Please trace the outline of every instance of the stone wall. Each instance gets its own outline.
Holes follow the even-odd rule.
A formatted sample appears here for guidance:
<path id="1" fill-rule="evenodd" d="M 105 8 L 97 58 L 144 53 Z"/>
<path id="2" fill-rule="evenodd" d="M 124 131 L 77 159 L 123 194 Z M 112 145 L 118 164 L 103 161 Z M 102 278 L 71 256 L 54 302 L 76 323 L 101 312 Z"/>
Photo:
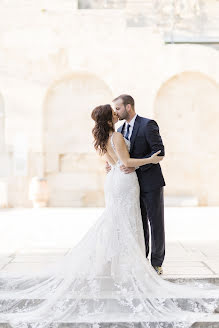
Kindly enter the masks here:
<path id="1" fill-rule="evenodd" d="M 76 1 L 56 1 L 42 2 L 24 1 L 18 5 L 1 2 L 0 21 L 0 102 L 1 112 L 5 113 L 4 124 L 0 119 L 1 141 L 5 137 L 4 153 L 2 158 L 1 179 L 7 182 L 9 206 L 32 206 L 28 196 L 28 187 L 32 176 L 43 176 L 47 178 L 50 190 L 49 206 L 104 206 L 103 190 L 104 180 L 104 162 L 93 151 L 91 130 L 93 125 L 90 115 L 92 109 L 99 104 L 111 103 L 112 99 L 122 93 L 132 94 L 136 102 L 136 110 L 139 115 L 157 119 L 166 148 L 167 155 L 162 165 L 166 180 L 165 197 L 177 197 L 179 204 L 182 197 L 195 198 L 198 205 L 219 205 L 216 188 L 219 181 L 217 170 L 219 158 L 217 151 L 219 142 L 217 128 L 217 122 L 219 118 L 218 101 L 219 65 L 219 51 L 206 45 L 186 44 L 165 44 L 161 27 L 148 20 L 146 24 L 130 24 L 128 13 L 138 11 L 139 1 L 127 1 L 126 7 L 117 9 L 78 9 Z M 27 140 L 28 153 L 26 174 L 17 177 L 14 167 L 15 142 L 20 134 Z M 208 24 L 206 19 L 205 28 L 205 35 L 212 36 L 217 29 L 217 20 Z M 211 16 L 218 9 L 213 1 L 208 3 L 207 15 Z M 150 7 L 144 8 L 150 12 Z"/>

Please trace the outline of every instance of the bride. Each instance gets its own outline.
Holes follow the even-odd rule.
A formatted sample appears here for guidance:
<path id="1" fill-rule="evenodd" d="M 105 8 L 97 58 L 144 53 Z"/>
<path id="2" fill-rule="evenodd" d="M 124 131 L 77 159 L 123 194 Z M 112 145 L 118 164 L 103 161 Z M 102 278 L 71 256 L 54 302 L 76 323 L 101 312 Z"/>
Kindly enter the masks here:
<path id="1" fill-rule="evenodd" d="M 191 286 L 171 283 L 161 278 L 150 265 L 145 256 L 145 247 L 139 200 L 139 186 L 136 173 L 124 174 L 120 169 L 121 163 L 129 167 L 140 166 L 149 163 L 157 163 L 162 160 L 159 151 L 149 158 L 139 159 L 129 158 L 129 141 L 123 138 L 120 133 L 115 132 L 114 125 L 118 119 L 110 105 L 104 105 L 94 108 L 91 117 L 96 122 L 93 130 L 95 150 L 106 157 L 111 166 L 111 170 L 106 177 L 104 189 L 106 206 L 104 211 L 91 228 L 76 246 L 56 264 L 50 265 L 43 270 L 34 274 L 27 273 L 19 274 L 0 271 L 0 323 L 7 323 L 16 328 L 34 328 L 57 327 L 62 323 L 79 328 L 103 328 L 189 327 L 198 320 L 207 320 L 209 313 L 213 313 L 218 304 L 219 288 L 212 286 Z"/>

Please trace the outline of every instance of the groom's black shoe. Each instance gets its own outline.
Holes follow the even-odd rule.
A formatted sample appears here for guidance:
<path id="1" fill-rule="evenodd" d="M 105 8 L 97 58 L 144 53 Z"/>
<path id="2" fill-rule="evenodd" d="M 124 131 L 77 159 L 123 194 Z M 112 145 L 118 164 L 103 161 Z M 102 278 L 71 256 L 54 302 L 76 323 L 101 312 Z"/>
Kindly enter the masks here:
<path id="1" fill-rule="evenodd" d="M 154 268 L 158 275 L 162 275 L 163 274 L 163 270 L 161 266 L 153 266 L 153 268 Z"/>

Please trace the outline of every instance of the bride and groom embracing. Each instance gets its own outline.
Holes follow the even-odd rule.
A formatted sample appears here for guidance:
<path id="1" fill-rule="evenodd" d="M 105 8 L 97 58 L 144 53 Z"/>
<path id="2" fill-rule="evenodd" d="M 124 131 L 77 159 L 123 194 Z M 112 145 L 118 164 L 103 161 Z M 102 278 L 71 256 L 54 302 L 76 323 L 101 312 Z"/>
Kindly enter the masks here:
<path id="1" fill-rule="evenodd" d="M 126 95 L 121 95 L 113 101 L 115 110 L 108 104 L 94 107 L 91 116 L 95 123 L 93 130 L 94 146 L 100 155 L 104 155 L 107 162 L 107 173 L 104 186 L 105 210 L 75 247 L 57 262 L 38 272 L 30 273 L 23 273 L 0 271 L 0 323 L 8 323 L 14 328 L 56 328 L 66 326 L 76 328 L 161 328 L 165 327 L 188 328 L 199 319 L 207 320 L 209 313 L 213 313 L 219 304 L 219 288 L 212 286 L 188 286 L 167 281 L 160 276 L 165 252 L 163 188 L 165 184 L 159 163 L 163 159 L 164 150 L 157 123 L 153 120 L 141 117 L 135 114 L 133 97 Z M 146 258 L 149 253 L 149 239 L 148 218 L 151 226 L 151 265 Z M 125 123 L 115 133 L 115 125 L 119 120 L 126 119 Z"/>
<path id="2" fill-rule="evenodd" d="M 165 183 L 159 163 L 164 156 L 164 147 L 157 123 L 153 120 L 136 115 L 134 99 L 129 95 L 123 94 L 113 100 L 114 111 L 112 114 L 112 129 L 110 132 L 110 136 L 114 130 L 114 124 L 119 120 L 125 120 L 125 123 L 117 130 L 130 144 L 130 157 L 138 159 L 149 158 L 147 163 L 138 164 L 133 160 L 133 167 L 128 167 L 121 163 L 120 170 L 126 174 L 132 173 L 136 171 L 140 188 L 140 204 L 145 244 L 146 257 L 148 257 L 149 251 L 149 229 L 148 220 L 150 221 L 151 233 L 151 263 L 158 274 L 163 274 L 162 265 L 165 254 L 165 243 L 164 212 L 163 187 Z M 106 168 L 108 173 L 111 169 L 112 159 L 109 154 L 111 146 L 106 154 L 107 162 Z M 114 138 L 115 148 L 122 136 L 115 135 Z M 114 159 L 118 156 L 121 160 L 120 150 L 115 153 L 111 153 Z M 159 151 L 159 157 L 150 159 L 151 155 Z M 102 111 L 106 113 L 111 109 L 106 106 Z M 126 193 L 131 192 L 127 188 Z"/>

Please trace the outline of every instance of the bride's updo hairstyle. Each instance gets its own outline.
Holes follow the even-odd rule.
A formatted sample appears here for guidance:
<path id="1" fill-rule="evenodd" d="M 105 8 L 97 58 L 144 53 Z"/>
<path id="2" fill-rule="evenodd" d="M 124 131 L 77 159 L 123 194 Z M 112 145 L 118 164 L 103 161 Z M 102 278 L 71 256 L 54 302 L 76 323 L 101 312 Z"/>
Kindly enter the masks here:
<path id="1" fill-rule="evenodd" d="M 106 148 L 109 136 L 110 131 L 114 131 L 113 122 L 112 112 L 112 108 L 110 104 L 105 104 L 107 105 L 101 105 L 94 108 L 91 114 L 91 118 L 95 121 L 95 125 L 93 129 L 92 128 L 92 133 L 94 137 L 94 148 L 98 151 L 100 155 L 104 155 L 105 154 L 107 150 Z"/>

